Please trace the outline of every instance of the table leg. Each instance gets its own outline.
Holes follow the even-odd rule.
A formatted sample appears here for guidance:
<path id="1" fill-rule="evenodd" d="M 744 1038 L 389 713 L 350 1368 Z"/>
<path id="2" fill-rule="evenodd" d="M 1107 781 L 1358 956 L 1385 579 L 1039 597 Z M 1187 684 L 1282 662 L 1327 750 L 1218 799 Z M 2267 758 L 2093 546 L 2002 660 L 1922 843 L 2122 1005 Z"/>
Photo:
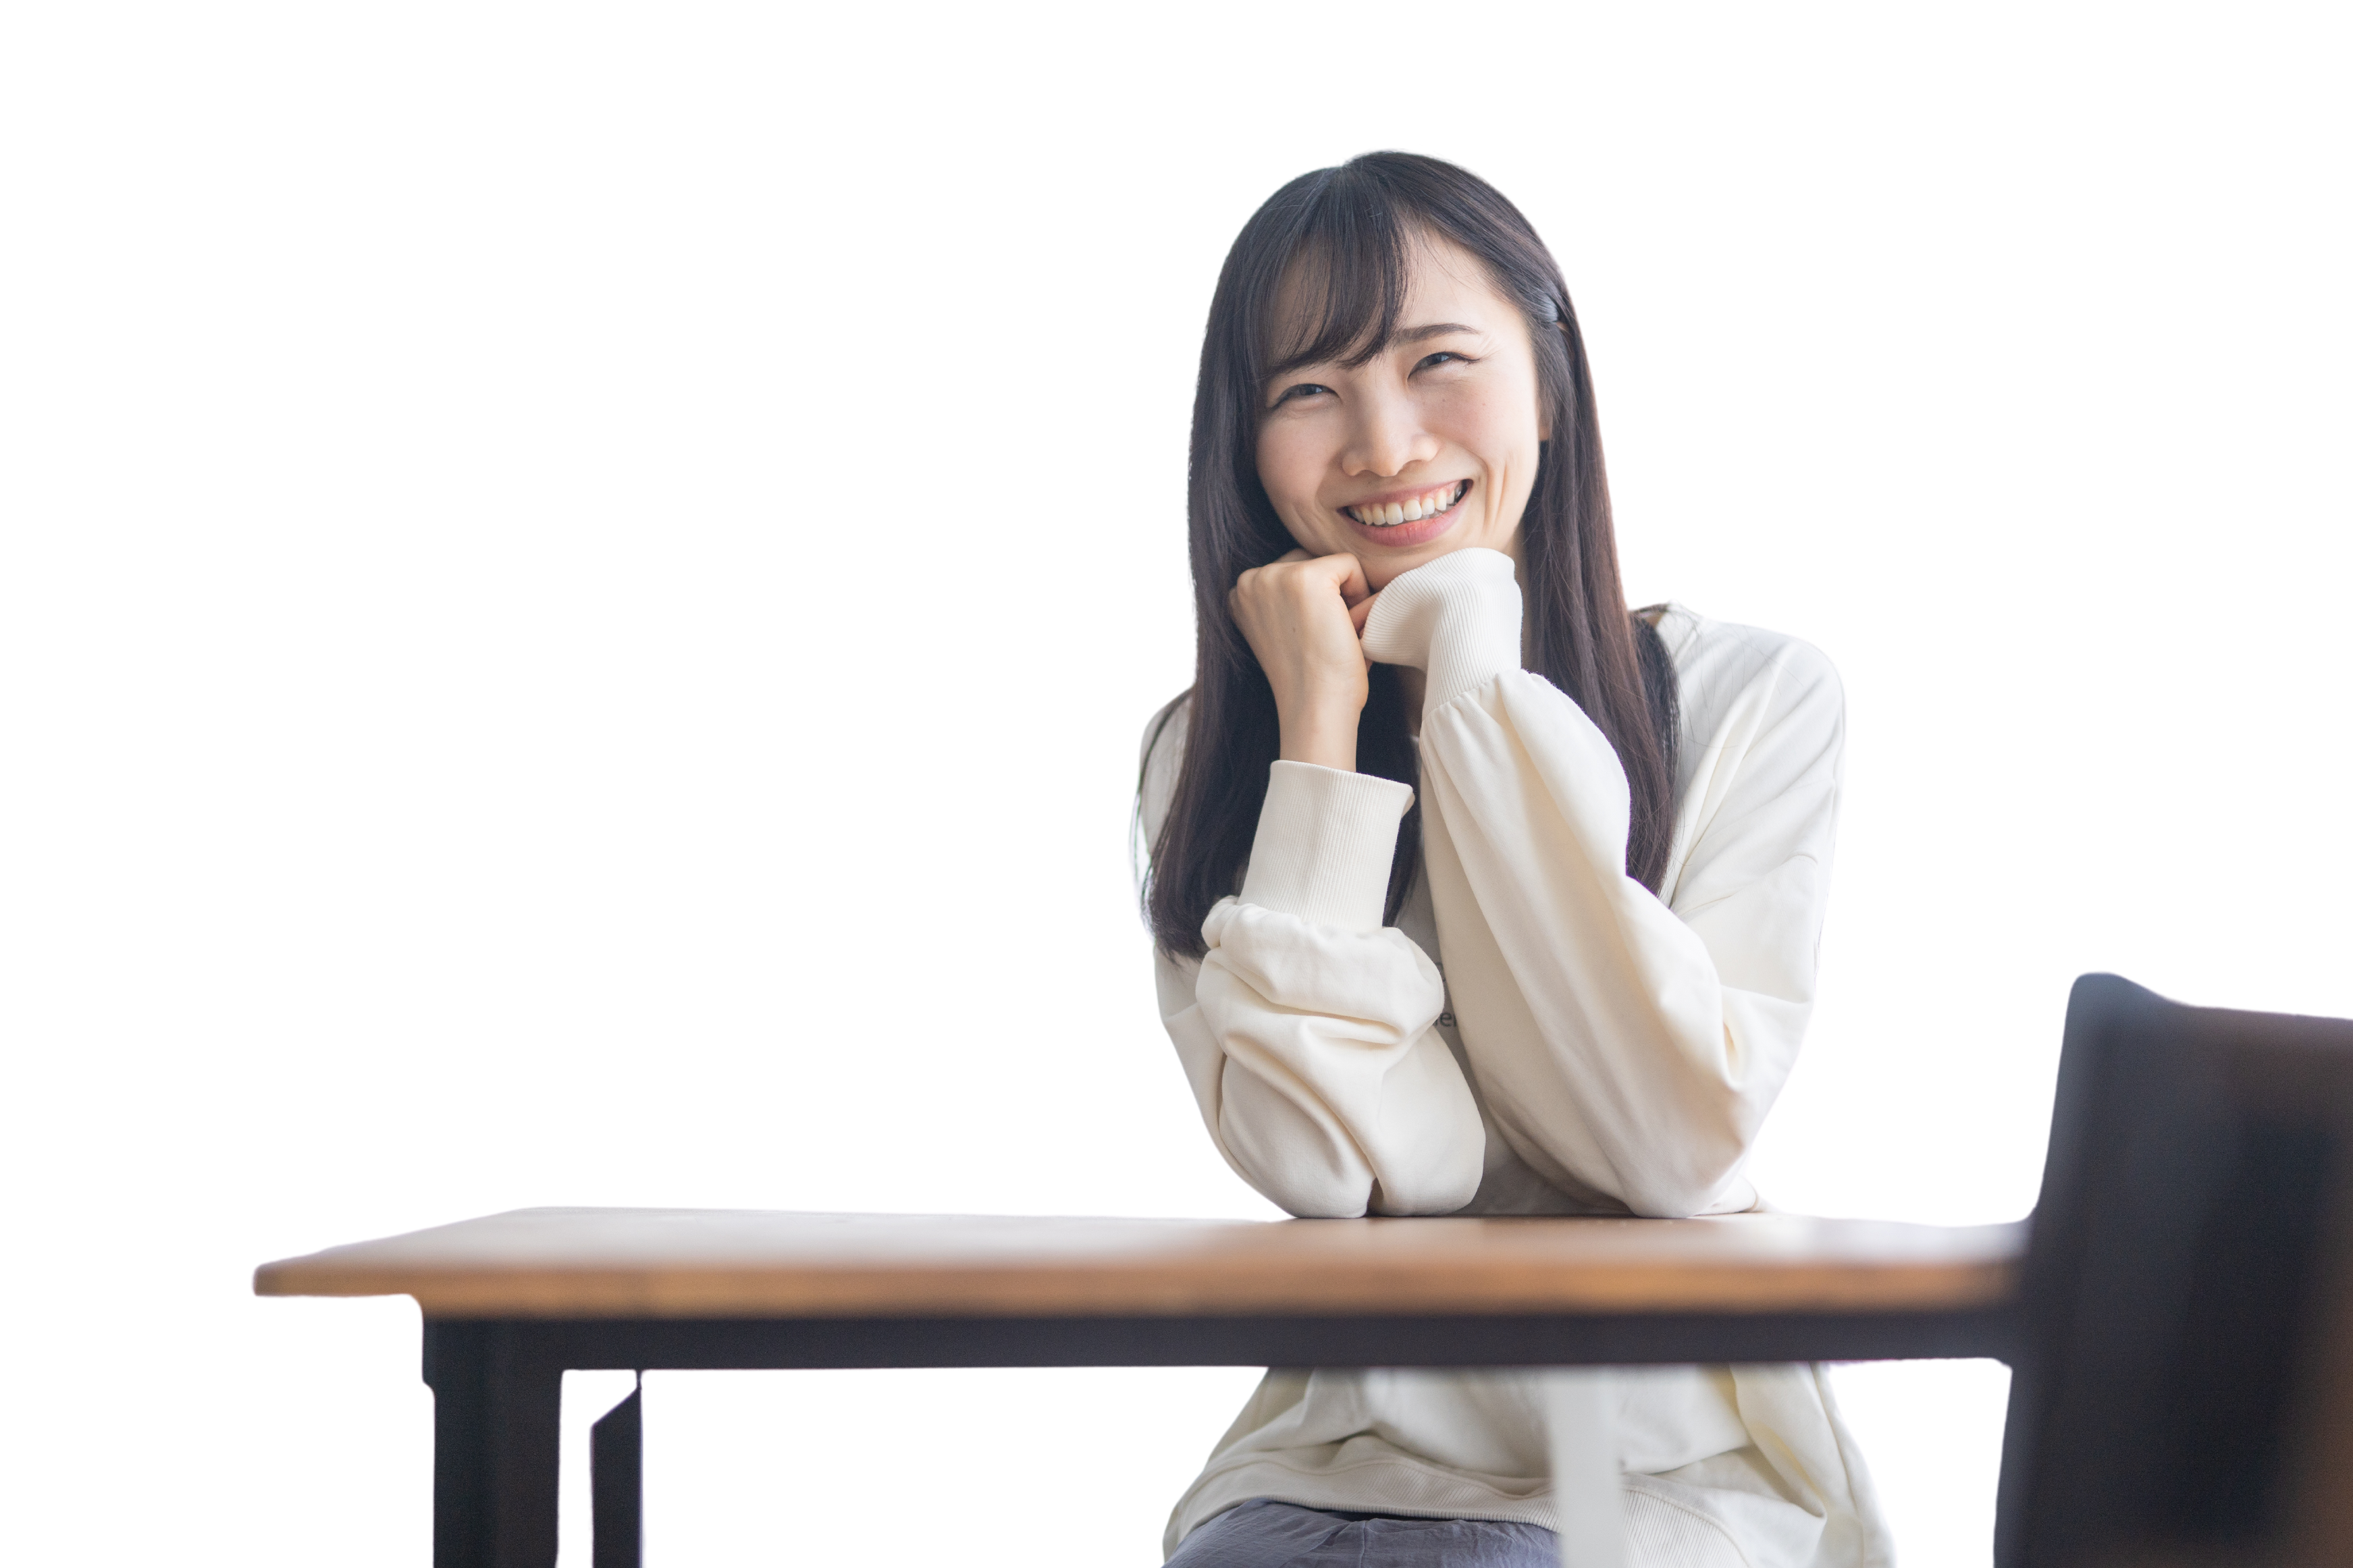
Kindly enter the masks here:
<path id="1" fill-rule="evenodd" d="M 562 1368 L 534 1352 L 528 1326 L 511 1322 L 428 1319 L 425 1325 L 424 1377 L 435 1394 L 435 1568 L 555 1568 Z"/>
<path id="2" fill-rule="evenodd" d="M 642 1568 L 642 1419 L 641 1385 L 592 1425 L 590 1434 L 590 1459 L 593 1529 L 592 1568 Z"/>
<path id="3" fill-rule="evenodd" d="M 1610 1373 L 1600 1368 L 1551 1371 L 1542 1375 L 1554 1479 L 1554 1498 L 1563 1568 L 1626 1568 L 1622 1485 L 1615 1429 L 1615 1403 L 1609 1385 Z"/>

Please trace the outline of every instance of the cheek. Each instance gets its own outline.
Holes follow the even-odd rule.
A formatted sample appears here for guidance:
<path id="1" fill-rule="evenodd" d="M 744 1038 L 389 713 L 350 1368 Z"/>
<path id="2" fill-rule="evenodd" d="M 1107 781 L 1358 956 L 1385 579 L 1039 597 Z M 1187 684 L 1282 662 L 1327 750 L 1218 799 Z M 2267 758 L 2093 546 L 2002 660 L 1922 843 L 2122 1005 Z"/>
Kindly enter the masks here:
<path id="1" fill-rule="evenodd" d="M 1482 409 L 1478 433 L 1479 451 L 1484 459 L 1522 483 L 1531 480 L 1544 438 L 1539 416 L 1531 400 L 1498 398 Z"/>
<path id="2" fill-rule="evenodd" d="M 1479 514 L 1484 531 L 1475 541 L 1497 548 L 1510 548 L 1506 541 L 1514 536 L 1541 458 L 1539 418 L 1533 395 L 1519 395 L 1516 389 L 1497 388 L 1458 404 L 1451 434 L 1473 458 L 1491 481 Z"/>
<path id="3" fill-rule="evenodd" d="M 1535 460 L 1542 438 L 1534 387 L 1489 385 L 1471 390 L 1431 409 L 1433 426 L 1448 439 L 1465 449 L 1483 466 L 1508 475 Z"/>
<path id="4" fill-rule="evenodd" d="M 1261 436 L 1257 452 L 1257 469 L 1263 487 L 1281 512 L 1303 506 L 1313 508 L 1322 476 L 1322 467 L 1310 448 L 1311 443 L 1302 439 L 1298 431 L 1276 429 Z"/>

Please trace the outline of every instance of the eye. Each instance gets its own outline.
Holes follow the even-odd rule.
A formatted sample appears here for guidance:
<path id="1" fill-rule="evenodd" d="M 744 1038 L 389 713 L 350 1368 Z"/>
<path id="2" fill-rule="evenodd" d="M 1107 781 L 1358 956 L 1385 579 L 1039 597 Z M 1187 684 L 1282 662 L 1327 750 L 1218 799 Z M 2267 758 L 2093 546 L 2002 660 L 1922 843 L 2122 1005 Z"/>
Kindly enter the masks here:
<path id="1" fill-rule="evenodd" d="M 1277 407 L 1320 395 L 1330 395 L 1330 389 L 1323 384 L 1302 383 L 1285 388 L 1276 398 L 1272 406 Z"/>
<path id="2" fill-rule="evenodd" d="M 1416 372 L 1451 363 L 1466 364 L 1477 363 L 1468 356 L 1450 351 L 1441 351 L 1426 356 L 1414 366 Z"/>

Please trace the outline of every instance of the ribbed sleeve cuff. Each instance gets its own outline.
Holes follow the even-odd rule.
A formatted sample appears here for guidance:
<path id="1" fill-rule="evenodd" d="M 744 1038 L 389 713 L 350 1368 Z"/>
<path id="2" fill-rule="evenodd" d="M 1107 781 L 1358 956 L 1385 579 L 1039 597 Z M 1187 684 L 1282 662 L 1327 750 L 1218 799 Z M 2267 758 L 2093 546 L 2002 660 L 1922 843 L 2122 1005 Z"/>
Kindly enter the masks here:
<path id="1" fill-rule="evenodd" d="M 1452 552 L 1398 577 L 1378 595 L 1362 638 L 1368 657 L 1376 661 L 1422 668 L 1427 672 L 1425 715 L 1498 674 L 1521 668 L 1522 599 L 1510 556 L 1482 547 Z"/>
<path id="2" fill-rule="evenodd" d="M 1274 762 L 1240 897 L 1241 901 L 1339 929 L 1368 932 L 1381 928 L 1399 822 L 1414 798 L 1410 787 L 1395 781 L 1302 763 Z"/>

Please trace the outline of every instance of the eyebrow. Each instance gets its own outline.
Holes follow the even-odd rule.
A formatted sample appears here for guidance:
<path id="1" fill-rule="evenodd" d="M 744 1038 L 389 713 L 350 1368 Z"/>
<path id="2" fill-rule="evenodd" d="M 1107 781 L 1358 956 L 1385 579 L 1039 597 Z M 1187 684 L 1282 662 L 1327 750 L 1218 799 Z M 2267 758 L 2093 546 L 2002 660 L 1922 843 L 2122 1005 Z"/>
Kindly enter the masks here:
<path id="1" fill-rule="evenodd" d="M 1390 341 L 1397 343 L 1416 343 L 1439 336 L 1457 333 L 1474 335 L 1483 335 L 1479 329 L 1460 323 L 1441 322 L 1401 330 L 1393 334 Z"/>
<path id="2" fill-rule="evenodd" d="M 1482 330 L 1466 324 L 1452 322 L 1439 322 L 1404 329 L 1393 332 L 1376 349 L 1369 352 L 1375 353 L 1395 345 L 1418 343 L 1436 337 L 1456 333 L 1484 337 Z M 1315 363 L 1303 358 L 1295 358 L 1278 364 L 1265 378 L 1269 386 L 1281 378 L 1309 368 Z"/>

